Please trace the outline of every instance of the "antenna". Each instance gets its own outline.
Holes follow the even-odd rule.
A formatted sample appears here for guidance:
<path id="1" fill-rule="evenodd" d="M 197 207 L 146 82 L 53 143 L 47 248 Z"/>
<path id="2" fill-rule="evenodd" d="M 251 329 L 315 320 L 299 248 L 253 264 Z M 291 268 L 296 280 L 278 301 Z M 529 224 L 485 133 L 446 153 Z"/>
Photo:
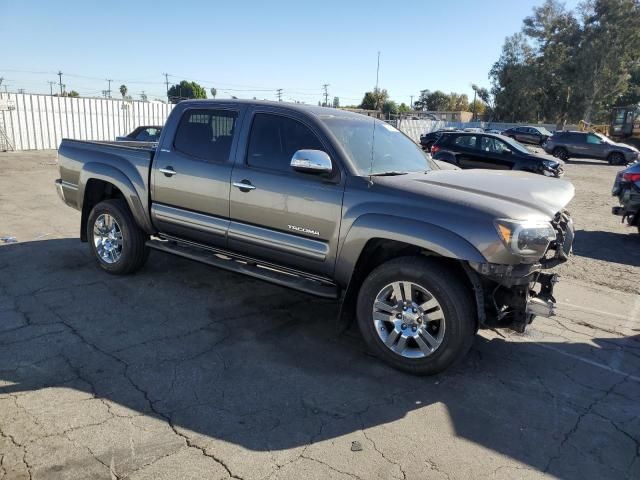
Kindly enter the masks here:
<path id="1" fill-rule="evenodd" d="M 371 156 L 369 174 L 369 184 L 371 185 L 373 184 L 372 179 L 372 172 L 374 160 L 374 156 L 375 136 L 376 119 L 374 117 L 373 122 L 372 136 L 371 149 Z M 378 51 L 377 56 L 376 84 L 374 91 L 374 95 L 376 95 L 376 110 L 377 110 L 379 98 L 378 85 L 379 78 L 380 56 L 380 51 Z"/>

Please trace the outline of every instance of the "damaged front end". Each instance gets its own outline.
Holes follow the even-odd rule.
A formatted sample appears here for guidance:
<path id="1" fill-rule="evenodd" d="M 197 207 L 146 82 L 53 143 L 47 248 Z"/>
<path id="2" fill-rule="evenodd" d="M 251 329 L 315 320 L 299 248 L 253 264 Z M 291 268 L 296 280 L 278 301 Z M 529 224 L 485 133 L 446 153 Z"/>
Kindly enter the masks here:
<path id="1" fill-rule="evenodd" d="M 574 227 L 569 213 L 561 210 L 550 223 L 553 229 L 555 238 L 549 242 L 542 257 L 532 263 L 509 265 L 470 262 L 465 269 L 474 287 L 479 318 L 480 328 L 509 328 L 522 333 L 536 316 L 550 317 L 555 314 L 555 299 L 553 293 L 554 287 L 558 280 L 558 274 L 544 272 L 567 261 L 571 252 L 574 238 Z M 511 241 L 510 235 L 506 242 Z"/>

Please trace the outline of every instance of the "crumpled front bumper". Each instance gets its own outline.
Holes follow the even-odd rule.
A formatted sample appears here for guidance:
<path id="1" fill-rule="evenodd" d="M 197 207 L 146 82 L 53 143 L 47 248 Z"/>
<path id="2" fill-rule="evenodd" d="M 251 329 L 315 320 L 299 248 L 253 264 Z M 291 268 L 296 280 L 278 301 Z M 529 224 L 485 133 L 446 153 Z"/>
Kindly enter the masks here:
<path id="1" fill-rule="evenodd" d="M 550 246 L 545 257 L 535 264 L 506 265 L 470 263 L 467 273 L 474 287 L 480 326 L 487 328 L 507 328 L 523 332 L 528 324 L 537 316 L 549 317 L 555 314 L 554 286 L 559 280 L 559 275 L 545 271 L 567 261 L 571 253 L 574 239 L 574 228 L 570 215 L 565 211 L 561 211 L 555 217 L 552 223 L 556 232 L 556 239 Z"/>

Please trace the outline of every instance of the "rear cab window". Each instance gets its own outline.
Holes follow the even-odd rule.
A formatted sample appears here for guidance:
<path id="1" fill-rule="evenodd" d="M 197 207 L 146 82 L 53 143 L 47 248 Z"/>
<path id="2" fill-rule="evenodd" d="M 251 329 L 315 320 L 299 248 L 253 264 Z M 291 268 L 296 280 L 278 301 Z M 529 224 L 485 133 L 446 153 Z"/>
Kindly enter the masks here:
<path id="1" fill-rule="evenodd" d="M 192 158 L 206 162 L 223 163 L 228 161 L 234 134 L 237 113 L 233 111 L 206 109 L 189 109 L 184 112 L 177 129 L 174 140 L 174 149 Z"/>

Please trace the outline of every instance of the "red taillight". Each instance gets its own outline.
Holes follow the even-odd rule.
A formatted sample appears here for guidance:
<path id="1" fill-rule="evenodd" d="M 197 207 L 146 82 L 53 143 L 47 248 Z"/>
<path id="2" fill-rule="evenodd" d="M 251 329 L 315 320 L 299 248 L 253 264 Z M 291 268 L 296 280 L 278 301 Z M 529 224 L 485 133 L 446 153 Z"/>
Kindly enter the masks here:
<path id="1" fill-rule="evenodd" d="M 437 145 L 432 145 L 431 149 L 431 153 L 432 155 L 436 153 L 440 150 L 440 147 Z"/>
<path id="2" fill-rule="evenodd" d="M 635 183 L 636 182 L 640 182 L 640 173 L 624 173 L 622 178 L 626 181 Z"/>

